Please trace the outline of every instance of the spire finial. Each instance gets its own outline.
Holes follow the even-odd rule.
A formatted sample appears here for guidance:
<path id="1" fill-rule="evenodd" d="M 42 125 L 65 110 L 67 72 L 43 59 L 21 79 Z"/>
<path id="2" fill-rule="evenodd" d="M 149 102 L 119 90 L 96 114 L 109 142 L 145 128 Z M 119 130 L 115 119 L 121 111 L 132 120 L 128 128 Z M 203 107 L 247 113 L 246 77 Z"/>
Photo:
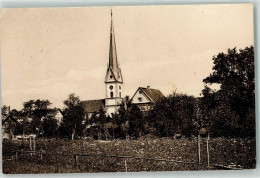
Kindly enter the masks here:
<path id="1" fill-rule="evenodd" d="M 112 7 L 111 9 L 111 19 L 112 17 Z"/>

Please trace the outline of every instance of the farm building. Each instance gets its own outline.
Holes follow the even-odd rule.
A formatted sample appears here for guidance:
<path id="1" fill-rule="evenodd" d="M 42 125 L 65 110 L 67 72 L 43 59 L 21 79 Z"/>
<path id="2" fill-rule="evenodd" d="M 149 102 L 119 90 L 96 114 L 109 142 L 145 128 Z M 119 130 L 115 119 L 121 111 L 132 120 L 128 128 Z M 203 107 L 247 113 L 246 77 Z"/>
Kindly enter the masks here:
<path id="1" fill-rule="evenodd" d="M 2 125 L 2 138 L 5 139 L 15 139 L 20 136 L 19 135 L 18 133 L 23 133 L 22 135 L 28 132 L 30 132 L 31 128 L 30 129 L 29 125 L 32 120 L 32 118 L 21 116 L 14 116 L 11 114 L 6 115 L 8 116 L 3 116 Z"/>
<path id="2" fill-rule="evenodd" d="M 63 121 L 63 116 L 62 111 L 58 108 L 53 108 L 55 109 L 51 109 L 47 112 L 46 117 L 47 118 L 49 118 L 57 120 L 57 124 L 60 126 Z"/>
<path id="3" fill-rule="evenodd" d="M 15 127 L 17 123 L 17 120 L 15 119 L 14 118 L 11 114 L 6 115 L 8 116 L 3 116 L 2 123 L 2 139 L 13 139 L 14 137 Z"/>
<path id="4" fill-rule="evenodd" d="M 149 86 L 145 87 L 147 88 L 141 87 L 139 87 L 131 99 L 132 104 L 137 104 L 141 111 L 147 111 L 151 109 L 154 105 L 156 102 L 165 97 L 160 90 L 156 89 L 149 88 L 151 87 Z"/>

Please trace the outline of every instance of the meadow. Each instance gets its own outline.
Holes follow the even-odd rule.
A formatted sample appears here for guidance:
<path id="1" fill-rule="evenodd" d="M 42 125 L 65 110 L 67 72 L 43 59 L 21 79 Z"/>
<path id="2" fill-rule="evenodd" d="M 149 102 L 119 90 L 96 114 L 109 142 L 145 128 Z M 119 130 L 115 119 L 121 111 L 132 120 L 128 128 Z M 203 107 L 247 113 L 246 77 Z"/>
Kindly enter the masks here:
<path id="1" fill-rule="evenodd" d="M 29 148 L 28 142 L 3 140 L 3 172 L 7 174 L 13 174 L 52 173 L 65 173 L 88 172 L 121 172 L 128 171 L 173 171 L 196 170 L 219 169 L 214 165 L 232 165 L 239 168 L 248 169 L 255 168 L 256 164 L 256 160 L 255 139 L 213 138 L 209 140 L 210 167 L 207 167 L 206 140 L 201 139 L 201 165 L 192 163 L 197 162 L 197 138 L 183 138 L 179 139 L 167 138 L 141 138 L 137 140 L 114 140 L 108 141 L 88 139 L 75 140 L 39 139 L 36 142 L 36 149 L 45 151 L 42 155 L 42 161 L 39 154 L 20 154 L 15 161 L 15 151 Z M 176 160 L 176 163 L 164 161 L 149 160 L 129 158 L 126 160 L 116 156 L 129 156 L 150 158 L 170 160 Z M 105 157 L 93 156 L 83 157 L 79 156 L 77 159 L 77 167 L 75 164 L 74 154 L 78 153 L 82 154 L 105 155 L 113 155 L 116 157 Z M 191 162 L 192 164 L 182 164 L 187 163 Z"/>

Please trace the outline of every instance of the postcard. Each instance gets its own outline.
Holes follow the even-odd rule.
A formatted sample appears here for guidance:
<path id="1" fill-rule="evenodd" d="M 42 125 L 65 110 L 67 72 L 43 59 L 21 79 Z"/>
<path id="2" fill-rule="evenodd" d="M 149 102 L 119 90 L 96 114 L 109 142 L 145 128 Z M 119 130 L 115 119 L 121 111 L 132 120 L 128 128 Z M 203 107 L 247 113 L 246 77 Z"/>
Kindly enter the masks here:
<path id="1" fill-rule="evenodd" d="M 43 8 L 4 8 L 0 10 L 1 100 L 3 173 L 8 174 L 75 173 L 104 172 L 118 172 L 204 170 L 231 170 L 252 169 L 256 168 L 256 144 L 254 50 L 253 4 L 207 4 L 200 5 L 138 6 Z"/>

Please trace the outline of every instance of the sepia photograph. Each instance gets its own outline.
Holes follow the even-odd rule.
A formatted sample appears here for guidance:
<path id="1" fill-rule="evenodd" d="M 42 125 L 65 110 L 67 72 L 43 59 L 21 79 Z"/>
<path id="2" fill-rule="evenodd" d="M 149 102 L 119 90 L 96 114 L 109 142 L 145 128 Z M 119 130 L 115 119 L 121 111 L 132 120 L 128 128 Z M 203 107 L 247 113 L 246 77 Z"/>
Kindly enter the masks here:
<path id="1" fill-rule="evenodd" d="M 84 173 L 114 172 L 193 171 L 216 170 L 239 170 L 256 168 L 256 129 L 255 96 L 254 45 L 254 21 L 252 4 L 202 4 L 194 5 L 121 6 L 87 7 L 19 8 L 0 8 L 0 40 L 1 74 L 2 169 L 4 174 Z"/>

